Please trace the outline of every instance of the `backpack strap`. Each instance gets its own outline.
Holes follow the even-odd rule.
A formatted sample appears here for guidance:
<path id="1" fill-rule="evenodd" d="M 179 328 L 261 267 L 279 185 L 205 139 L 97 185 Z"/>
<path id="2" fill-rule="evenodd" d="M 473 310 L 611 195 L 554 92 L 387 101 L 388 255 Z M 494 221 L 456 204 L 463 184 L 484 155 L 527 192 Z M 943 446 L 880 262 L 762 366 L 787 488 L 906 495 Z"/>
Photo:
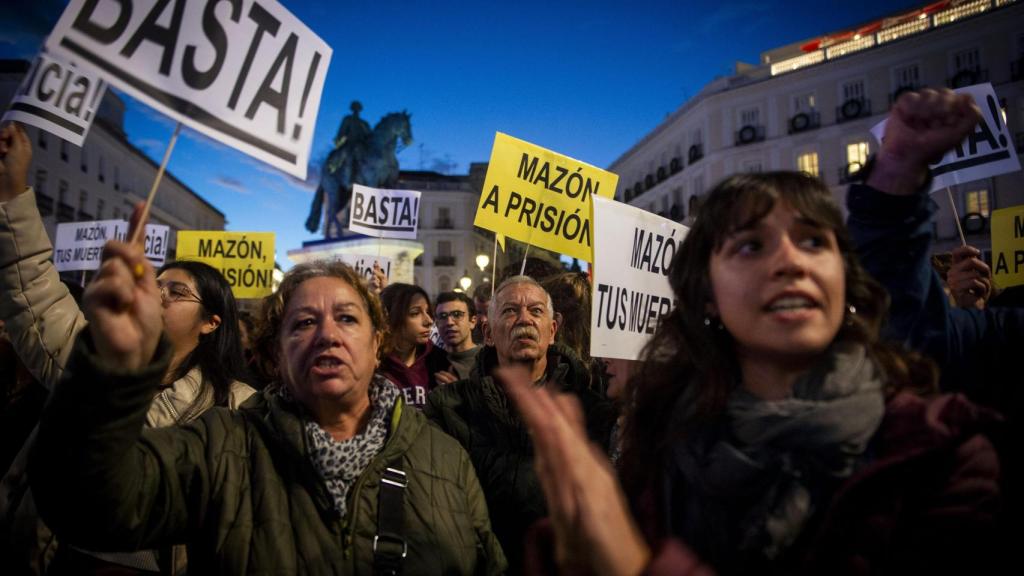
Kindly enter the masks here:
<path id="1" fill-rule="evenodd" d="M 407 555 L 408 547 L 403 535 L 405 491 L 408 483 L 406 475 L 401 466 L 401 456 L 387 464 L 381 479 L 378 501 L 378 512 L 377 533 L 373 540 L 374 563 L 374 574 L 381 576 L 400 576 L 404 559 Z"/>

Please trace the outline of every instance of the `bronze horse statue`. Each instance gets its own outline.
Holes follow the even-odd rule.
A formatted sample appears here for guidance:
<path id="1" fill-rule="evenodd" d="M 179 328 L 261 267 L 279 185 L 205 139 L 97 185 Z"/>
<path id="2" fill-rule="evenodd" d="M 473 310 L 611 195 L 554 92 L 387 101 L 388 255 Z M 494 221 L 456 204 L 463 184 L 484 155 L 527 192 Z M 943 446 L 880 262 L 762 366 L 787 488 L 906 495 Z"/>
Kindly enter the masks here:
<path id="1" fill-rule="evenodd" d="M 306 225 L 307 231 L 316 232 L 320 227 L 320 219 L 323 211 L 325 193 L 328 199 L 324 236 L 328 239 L 340 237 L 345 223 L 341 213 L 346 210 L 352 194 L 352 185 L 356 183 L 375 188 L 386 188 L 394 186 L 399 176 L 399 165 L 396 157 L 398 142 L 404 147 L 412 142 L 410 115 L 406 111 L 389 113 L 382 118 L 367 137 L 361 140 L 349 140 L 332 150 L 322 168 L 320 182 L 316 191 Z"/>

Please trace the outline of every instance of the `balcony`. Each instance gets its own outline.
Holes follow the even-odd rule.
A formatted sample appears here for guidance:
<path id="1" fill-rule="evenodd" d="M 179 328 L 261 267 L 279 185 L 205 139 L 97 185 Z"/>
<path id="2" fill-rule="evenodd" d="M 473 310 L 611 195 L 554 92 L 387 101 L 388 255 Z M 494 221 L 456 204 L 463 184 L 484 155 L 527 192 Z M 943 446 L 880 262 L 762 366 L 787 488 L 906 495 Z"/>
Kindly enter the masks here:
<path id="1" fill-rule="evenodd" d="M 835 114 L 837 124 L 839 124 L 857 119 L 872 116 L 872 111 L 871 100 L 866 98 L 852 98 L 847 100 L 841 105 L 836 107 Z"/>
<path id="2" fill-rule="evenodd" d="M 63 203 L 58 203 L 57 210 L 57 222 L 70 222 L 74 220 L 75 214 L 75 209 L 70 205 Z"/>
<path id="3" fill-rule="evenodd" d="M 736 132 L 734 142 L 736 146 L 742 146 L 751 144 L 765 140 L 765 130 L 763 126 L 746 125 Z"/>
<path id="4" fill-rule="evenodd" d="M 682 159 L 678 157 L 674 157 L 670 162 L 669 169 L 671 174 L 675 174 L 679 172 L 683 169 L 683 164 Z"/>
<path id="5" fill-rule="evenodd" d="M 36 191 L 36 203 L 41 216 L 46 217 L 52 214 L 54 210 L 54 199 L 43 193 Z"/>
<path id="6" fill-rule="evenodd" d="M 859 172 L 863 167 L 860 162 L 854 161 L 838 168 L 838 182 L 841 184 L 848 184 L 857 178 Z"/>
<path id="7" fill-rule="evenodd" d="M 453 229 L 454 225 L 453 221 L 449 218 L 437 218 L 434 223 L 434 229 Z"/>
<path id="8" fill-rule="evenodd" d="M 794 115 L 788 122 L 788 134 L 793 134 L 803 132 L 814 129 L 819 128 L 821 124 L 820 115 L 815 109 L 808 112 L 801 112 Z"/>
<path id="9" fill-rule="evenodd" d="M 965 69 L 959 71 L 951 77 L 947 79 L 947 86 L 952 89 L 956 89 L 965 87 L 980 83 L 988 82 L 989 73 L 987 69 L 976 68 L 970 69 Z"/>
<path id="10" fill-rule="evenodd" d="M 688 163 L 691 165 L 704 157 L 703 144 L 694 144 L 689 147 L 688 153 Z"/>
<path id="11" fill-rule="evenodd" d="M 435 266 L 454 266 L 456 261 L 455 256 L 451 255 L 439 255 L 434 257 L 433 262 Z"/>

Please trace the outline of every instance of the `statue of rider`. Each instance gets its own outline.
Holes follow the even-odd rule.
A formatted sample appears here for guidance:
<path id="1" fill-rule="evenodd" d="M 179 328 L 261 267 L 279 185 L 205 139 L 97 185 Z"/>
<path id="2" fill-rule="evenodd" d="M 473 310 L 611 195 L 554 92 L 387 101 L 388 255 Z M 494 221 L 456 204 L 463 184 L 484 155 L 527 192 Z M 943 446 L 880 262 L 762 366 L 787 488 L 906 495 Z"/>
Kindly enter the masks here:
<path id="1" fill-rule="evenodd" d="M 363 150 L 366 141 L 372 133 L 370 125 L 358 115 L 363 108 L 359 100 L 353 100 L 350 106 L 352 113 L 344 117 L 334 140 L 335 150 L 347 145 L 348 151 L 351 155 L 355 165 L 360 164 L 363 159 Z"/>

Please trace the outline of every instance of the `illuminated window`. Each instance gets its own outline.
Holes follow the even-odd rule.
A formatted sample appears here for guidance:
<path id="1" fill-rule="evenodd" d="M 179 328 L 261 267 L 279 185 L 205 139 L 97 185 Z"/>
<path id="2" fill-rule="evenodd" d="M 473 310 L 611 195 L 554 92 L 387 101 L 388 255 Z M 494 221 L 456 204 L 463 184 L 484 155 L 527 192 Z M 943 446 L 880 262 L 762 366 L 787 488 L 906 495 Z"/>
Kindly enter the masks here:
<path id="1" fill-rule="evenodd" d="M 797 156 L 797 169 L 810 175 L 815 177 L 819 177 L 819 171 L 818 156 L 816 152 L 807 152 Z"/>
<path id="2" fill-rule="evenodd" d="M 868 143 L 865 141 L 847 144 L 846 150 L 847 164 L 856 164 L 862 167 L 866 164 L 869 150 L 868 149 Z"/>
<path id="3" fill-rule="evenodd" d="M 965 196 L 965 213 L 977 213 L 988 218 L 989 214 L 989 195 L 987 189 L 969 190 Z"/>

